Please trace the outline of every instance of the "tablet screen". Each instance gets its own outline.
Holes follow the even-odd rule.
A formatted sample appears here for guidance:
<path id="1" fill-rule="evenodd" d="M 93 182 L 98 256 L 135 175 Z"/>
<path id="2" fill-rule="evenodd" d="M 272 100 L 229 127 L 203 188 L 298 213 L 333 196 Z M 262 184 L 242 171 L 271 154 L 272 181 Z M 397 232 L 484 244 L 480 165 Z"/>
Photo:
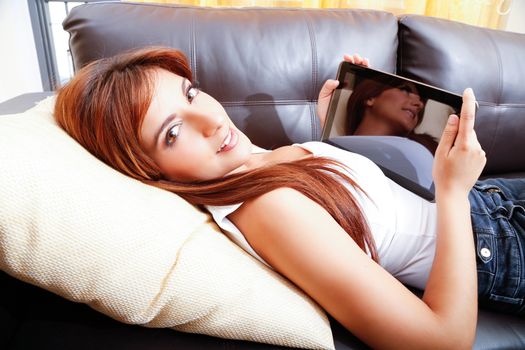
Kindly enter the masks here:
<path id="1" fill-rule="evenodd" d="M 432 178 L 432 170 L 433 156 L 449 115 L 460 111 L 462 100 L 461 96 L 432 86 L 402 77 L 364 67 L 342 62 L 338 72 L 339 87 L 333 93 L 322 135 L 322 140 L 341 148 L 364 155 L 379 165 L 385 174 L 402 186 L 429 200 L 434 200 L 434 188 Z"/>

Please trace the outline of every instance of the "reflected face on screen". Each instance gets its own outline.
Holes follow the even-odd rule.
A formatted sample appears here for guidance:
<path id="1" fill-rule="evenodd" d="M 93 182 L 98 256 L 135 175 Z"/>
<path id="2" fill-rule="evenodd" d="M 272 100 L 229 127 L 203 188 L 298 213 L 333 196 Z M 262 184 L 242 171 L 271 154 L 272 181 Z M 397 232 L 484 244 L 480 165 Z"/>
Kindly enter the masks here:
<path id="1" fill-rule="evenodd" d="M 407 82 L 397 87 L 385 89 L 376 96 L 366 98 L 363 102 L 364 106 L 362 113 L 361 120 L 354 132 L 355 135 L 383 135 L 406 136 L 420 123 L 422 111 L 424 104 L 421 99 L 414 84 Z"/>

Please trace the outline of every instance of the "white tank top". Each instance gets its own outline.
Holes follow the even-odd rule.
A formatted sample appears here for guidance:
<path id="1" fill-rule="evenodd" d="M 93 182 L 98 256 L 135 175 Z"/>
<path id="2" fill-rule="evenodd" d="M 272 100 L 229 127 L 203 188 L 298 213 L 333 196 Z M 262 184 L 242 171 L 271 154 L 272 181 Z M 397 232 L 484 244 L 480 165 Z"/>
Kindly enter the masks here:
<path id="1" fill-rule="evenodd" d="M 426 284 L 434 256 L 436 232 L 436 210 L 435 203 L 429 202 L 398 185 L 384 175 L 380 168 L 367 158 L 357 154 L 343 150 L 322 142 L 309 142 L 293 145 L 305 149 L 317 157 L 324 157 L 334 159 L 349 167 L 350 171 L 343 170 L 366 192 L 367 196 L 356 190 L 347 183 L 347 187 L 355 197 L 362 208 L 375 241 L 381 266 L 403 283 L 422 289 Z M 227 217 L 243 204 L 224 206 L 206 206 L 207 210 L 211 213 L 215 221 L 228 237 L 250 254 L 262 262 L 269 266 L 253 249 L 240 231 Z"/>

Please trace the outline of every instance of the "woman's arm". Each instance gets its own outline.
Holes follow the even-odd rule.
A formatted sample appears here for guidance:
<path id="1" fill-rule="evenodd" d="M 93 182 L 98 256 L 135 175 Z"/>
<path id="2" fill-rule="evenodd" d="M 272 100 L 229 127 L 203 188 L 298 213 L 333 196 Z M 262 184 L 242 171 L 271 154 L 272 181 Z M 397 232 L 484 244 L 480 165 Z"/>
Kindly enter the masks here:
<path id="1" fill-rule="evenodd" d="M 477 279 L 475 250 L 470 215 L 470 204 L 468 200 L 468 193 L 479 177 L 486 162 L 485 153 L 481 148 L 474 131 L 475 115 L 475 98 L 471 89 L 466 89 L 463 95 L 463 103 L 460 120 L 456 115 L 450 116 L 436 151 L 433 175 L 436 187 L 437 221 L 438 234 L 436 244 L 436 251 L 434 261 L 423 299 L 432 309 L 438 310 L 448 318 L 458 320 L 458 324 L 473 340 L 475 336 L 475 323 L 477 316 Z M 457 302 L 458 297 L 465 301 L 454 308 L 448 306 Z M 443 288 L 444 281 L 452 286 L 448 288 Z"/>
<path id="2" fill-rule="evenodd" d="M 292 189 L 280 188 L 246 203 L 239 210 L 230 215 L 231 219 L 243 233 L 256 252 L 274 268 L 301 288 L 343 325 L 363 341 L 374 348 L 454 349 L 460 344 L 471 345 L 470 333 L 464 327 L 463 316 L 453 319 L 453 309 L 474 301 L 466 301 L 461 294 L 451 303 L 434 310 L 411 292 L 366 255 L 350 237 L 322 207 Z M 450 285 L 445 277 L 437 288 L 446 288 Z M 444 296 L 435 292 L 435 300 Z"/>
<path id="3" fill-rule="evenodd" d="M 277 189 L 245 203 L 229 217 L 244 234 L 257 253 L 277 270 L 301 288 L 342 324 L 365 342 L 375 348 L 392 348 L 441 349 L 470 348 L 473 343 L 477 313 L 476 278 L 473 241 L 469 218 L 469 206 L 466 196 L 473 174 L 467 179 L 460 173 L 466 171 L 465 163 L 472 168 L 479 168 L 479 161 L 465 162 L 464 157 L 472 158 L 477 144 L 468 135 L 472 135 L 473 113 L 471 119 L 467 118 L 463 126 L 463 116 L 458 138 L 454 141 L 458 128 L 454 123 L 447 125 L 447 133 L 441 149 L 442 160 L 436 165 L 436 178 L 438 209 L 438 240 L 436 248 L 436 257 L 423 299 L 419 299 L 382 268 L 370 259 L 324 209 L 295 190 L 285 188 Z M 448 179 L 452 175 L 458 175 L 457 179 Z M 471 113 L 470 109 L 465 108 L 465 113 Z M 470 103 L 468 95 L 465 103 Z"/>

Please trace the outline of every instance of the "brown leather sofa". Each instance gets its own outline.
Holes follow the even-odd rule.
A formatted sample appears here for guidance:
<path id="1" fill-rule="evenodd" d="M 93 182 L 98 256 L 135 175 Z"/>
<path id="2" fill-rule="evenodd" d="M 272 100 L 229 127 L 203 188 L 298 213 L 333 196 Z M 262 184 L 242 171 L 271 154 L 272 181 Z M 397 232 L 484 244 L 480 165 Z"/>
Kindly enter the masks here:
<path id="1" fill-rule="evenodd" d="M 473 88 L 480 103 L 476 128 L 479 139 L 487 153 L 488 161 L 483 176 L 525 176 L 525 139 L 522 135 L 525 125 L 525 35 L 479 28 L 445 20 L 411 15 L 398 17 L 386 12 L 363 10 L 318 10 L 253 8 L 243 9 L 180 7 L 162 5 L 121 3 L 90 3 L 73 9 L 63 26 L 71 34 L 70 47 L 76 69 L 95 59 L 112 55 L 126 49 L 147 45 L 165 45 L 181 49 L 187 54 L 201 88 L 219 100 L 237 125 L 259 145 L 268 148 L 320 138 L 320 127 L 316 114 L 316 98 L 325 79 L 333 78 L 343 54 L 356 52 L 369 58 L 374 67 L 384 71 L 393 72 L 458 93 L 468 86 Z M 0 311 L 1 349 L 279 349 L 274 346 L 181 333 L 165 329 L 149 329 L 121 324 L 82 305 L 72 303 L 40 289 L 18 281 L 2 272 L 0 276 L 2 294 Z M 525 320 L 480 309 L 475 349 L 525 349 Z M 336 322 L 331 321 L 337 350 L 367 348 Z M 0 114 L 22 111 L 50 93 L 24 95 L 0 105 Z"/>

